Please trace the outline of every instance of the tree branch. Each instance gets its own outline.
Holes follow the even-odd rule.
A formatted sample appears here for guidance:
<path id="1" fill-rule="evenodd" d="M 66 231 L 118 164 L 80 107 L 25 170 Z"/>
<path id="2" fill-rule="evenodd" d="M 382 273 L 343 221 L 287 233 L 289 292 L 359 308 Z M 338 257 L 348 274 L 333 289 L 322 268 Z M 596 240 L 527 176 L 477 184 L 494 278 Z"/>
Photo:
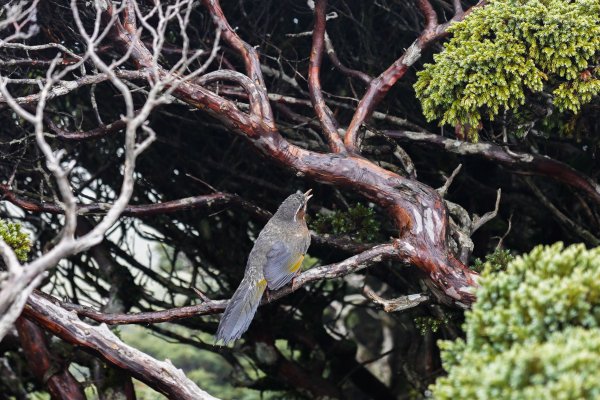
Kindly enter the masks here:
<path id="1" fill-rule="evenodd" d="M 16 320 L 16 326 L 20 341 L 29 367 L 39 382 L 47 387 L 52 399 L 59 400 L 86 400 L 82 387 L 68 370 L 68 365 L 62 366 L 56 365 L 56 361 L 48 349 L 45 338 L 40 328 L 32 322 L 22 317 Z"/>
<path id="2" fill-rule="evenodd" d="M 107 362 L 125 370 L 133 376 L 169 398 L 194 400 L 215 398 L 199 388 L 189 379 L 185 375 L 181 369 L 177 369 L 168 361 L 159 361 L 136 349 L 123 343 L 106 325 L 93 326 L 83 322 L 74 314 L 69 312 L 48 300 L 34 293 L 30 297 L 24 311 L 25 316 L 60 338 L 72 344 L 80 346 L 97 354 Z"/>
<path id="3" fill-rule="evenodd" d="M 475 300 L 471 288 L 475 284 L 477 274 L 455 259 L 448 247 L 446 231 L 448 224 L 447 214 L 442 199 L 434 189 L 420 182 L 408 179 L 386 170 L 359 156 L 316 153 L 291 144 L 276 131 L 255 116 L 242 113 L 233 103 L 198 85 L 187 81 L 178 83 L 172 94 L 187 103 L 208 111 L 234 132 L 243 135 L 261 152 L 299 176 L 304 176 L 321 182 L 349 188 L 360 193 L 386 210 L 398 227 L 401 238 L 414 250 L 410 261 L 423 270 L 446 296 L 445 302 L 463 307 Z M 123 49 L 136 48 L 131 53 L 137 64 L 144 68 L 152 66 L 148 51 L 141 42 L 128 35 L 116 23 L 115 39 Z M 166 77 L 170 73 L 154 64 L 156 76 Z"/>
<path id="4" fill-rule="evenodd" d="M 335 279 L 359 271 L 381 261 L 389 259 L 402 260 L 408 260 L 412 255 L 412 250 L 409 245 L 397 241 L 391 244 L 378 245 L 357 255 L 351 257 L 341 262 L 313 268 L 300 274 L 292 283 L 276 291 L 270 293 L 262 299 L 261 306 L 275 301 L 296 291 L 307 284 L 325 279 Z M 88 307 L 61 302 L 48 296 L 54 302 L 69 310 L 75 311 L 78 315 L 90 318 L 98 322 L 114 325 L 119 324 L 135 324 L 167 322 L 197 316 L 215 314 L 223 312 L 227 304 L 227 300 L 210 300 L 196 305 L 174 308 L 168 310 L 127 314 L 107 314 L 92 309 Z M 36 292 L 37 297 L 44 294 Z"/>
<path id="5" fill-rule="evenodd" d="M 596 203 L 600 205 L 600 185 L 592 179 L 564 163 L 542 155 L 517 152 L 512 151 L 505 147 L 490 143 L 471 143 L 447 138 L 431 133 L 403 131 L 385 131 L 384 134 L 390 137 L 404 141 L 433 145 L 446 151 L 461 155 L 475 155 L 496 162 L 518 173 L 545 176 L 581 190 L 591 197 Z"/>
<path id="6" fill-rule="evenodd" d="M 218 0 L 203 0 L 203 4 L 209 11 L 216 26 L 221 30 L 226 41 L 235 49 L 239 52 L 243 59 L 248 77 L 256 84 L 257 90 L 257 94 L 260 98 L 260 103 L 262 110 L 260 117 L 269 128 L 275 129 L 275 123 L 271 108 L 268 100 L 266 87 L 260 66 L 260 61 L 256 49 L 241 39 L 230 26 L 222 10 Z"/>
<path id="7" fill-rule="evenodd" d="M 313 32 L 312 47 L 310 55 L 309 72 L 308 82 L 311 101 L 316 114 L 329 144 L 330 149 L 335 153 L 345 154 L 346 150 L 338 132 L 338 124 L 329 108 L 326 104 L 322 93 L 320 79 L 320 72 L 323 55 L 323 53 L 326 19 L 325 15 L 325 11 L 327 3 L 326 0 L 317 0 L 314 9 L 315 19 L 315 23 Z"/>
<path id="8" fill-rule="evenodd" d="M 466 12 L 455 15 L 451 20 L 443 24 L 437 24 L 437 17 L 429 1 L 425 0 L 419 0 L 418 4 L 426 19 L 426 26 L 424 30 L 405 52 L 402 56 L 376 78 L 372 80 L 362 98 L 346 131 L 344 142 L 347 150 L 354 153 L 358 152 L 358 134 L 360 127 L 371 115 L 375 108 L 391 88 L 399 79 L 403 77 L 410 67 L 420 58 L 422 53 L 427 47 L 447 34 L 447 28 L 453 22 L 461 21 L 474 7 L 483 6 L 485 2 L 481 1 Z"/>

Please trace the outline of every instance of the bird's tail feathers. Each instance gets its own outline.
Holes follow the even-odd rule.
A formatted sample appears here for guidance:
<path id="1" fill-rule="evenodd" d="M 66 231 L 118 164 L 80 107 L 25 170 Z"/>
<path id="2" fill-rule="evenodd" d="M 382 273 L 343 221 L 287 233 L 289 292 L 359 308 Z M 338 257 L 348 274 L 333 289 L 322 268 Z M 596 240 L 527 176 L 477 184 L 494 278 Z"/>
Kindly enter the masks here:
<path id="1" fill-rule="evenodd" d="M 248 328 L 255 314 L 267 284 L 266 279 L 258 281 L 242 281 L 240 285 L 230 300 L 220 321 L 215 338 L 215 342 L 222 341 L 224 345 L 234 340 L 238 339 Z"/>

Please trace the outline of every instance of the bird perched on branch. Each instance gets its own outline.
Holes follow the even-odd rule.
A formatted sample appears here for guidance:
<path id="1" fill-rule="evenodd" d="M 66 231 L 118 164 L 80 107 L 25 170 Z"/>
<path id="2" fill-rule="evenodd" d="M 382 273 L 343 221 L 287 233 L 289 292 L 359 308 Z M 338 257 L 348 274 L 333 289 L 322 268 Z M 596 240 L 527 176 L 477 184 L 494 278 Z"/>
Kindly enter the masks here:
<path id="1" fill-rule="evenodd" d="M 221 319 L 216 334 L 216 342 L 221 341 L 225 344 L 237 339 L 248 329 L 265 290 L 276 290 L 284 286 L 292 280 L 300 270 L 302 262 L 310 244 L 310 235 L 305 219 L 307 202 L 312 196 L 310 190 L 305 193 L 295 193 L 286 198 L 273 216 L 267 223 L 260 233 L 249 255 L 243 279 L 229 302 Z"/>

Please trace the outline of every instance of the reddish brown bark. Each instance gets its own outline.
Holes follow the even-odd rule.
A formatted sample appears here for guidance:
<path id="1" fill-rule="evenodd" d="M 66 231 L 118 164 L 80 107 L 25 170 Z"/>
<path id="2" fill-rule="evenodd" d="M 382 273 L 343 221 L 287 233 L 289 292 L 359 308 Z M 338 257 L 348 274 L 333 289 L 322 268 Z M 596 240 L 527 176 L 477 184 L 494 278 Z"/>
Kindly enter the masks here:
<path id="1" fill-rule="evenodd" d="M 338 132 L 338 124 L 329 108 L 326 104 L 322 93 L 320 79 L 320 72 L 323 55 L 324 42 L 326 18 L 325 16 L 326 0 L 317 0 L 315 6 L 315 23 L 313 33 L 312 49 L 310 54 L 309 75 L 308 83 L 311 101 L 324 133 L 329 144 L 330 149 L 335 153 L 347 153 Z"/>
<path id="2" fill-rule="evenodd" d="M 47 346 L 45 338 L 40 328 L 34 323 L 21 316 L 16 322 L 16 326 L 23 351 L 29 367 L 39 382 L 46 386 L 53 400 L 85 400 L 86 398 L 80 385 L 67 369 L 68 365 L 59 365 L 54 359 Z"/>

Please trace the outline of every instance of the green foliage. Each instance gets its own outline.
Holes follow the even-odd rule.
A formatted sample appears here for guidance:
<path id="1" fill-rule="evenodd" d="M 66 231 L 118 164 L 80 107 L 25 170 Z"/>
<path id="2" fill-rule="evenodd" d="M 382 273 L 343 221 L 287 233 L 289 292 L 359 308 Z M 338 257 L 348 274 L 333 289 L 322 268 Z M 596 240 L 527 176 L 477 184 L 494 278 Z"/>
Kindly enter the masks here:
<path id="1" fill-rule="evenodd" d="M 506 351 L 498 354 L 467 352 L 461 360 L 462 364 L 469 367 L 456 368 L 449 377 L 439 379 L 434 390 L 436 399 L 521 399 L 525 400 L 552 399 L 600 399 L 600 330 L 588 330 L 581 328 L 571 328 L 551 335 L 546 342 L 529 344 L 518 344 Z"/>
<path id="2" fill-rule="evenodd" d="M 505 270 L 510 262 L 515 258 L 510 252 L 509 250 L 501 249 L 496 249 L 494 252 L 486 255 L 484 260 L 477 258 L 471 268 L 477 272 L 481 273 L 485 270 L 489 270 L 491 272 L 497 272 Z"/>
<path id="3" fill-rule="evenodd" d="M 24 232 L 22 232 L 20 224 L 8 222 L 4 220 L 0 219 L 0 236 L 14 251 L 17 257 L 21 261 L 26 261 L 31 247 L 29 236 Z"/>
<path id="4" fill-rule="evenodd" d="M 520 257 L 509 263 L 506 271 L 494 272 L 487 268 L 481 278 L 476 303 L 466 315 L 465 330 L 467 334 L 466 340 L 441 342 L 443 366 L 450 373 L 447 377 L 439 379 L 432 388 L 437 399 L 473 398 L 524 399 L 557 398 L 565 399 L 600 398 L 600 363 L 597 356 L 600 349 L 600 248 L 588 250 L 581 244 L 564 248 L 560 242 L 552 246 L 536 247 L 530 254 Z"/>
<path id="5" fill-rule="evenodd" d="M 450 321 L 450 317 L 446 316 L 445 315 L 442 319 L 429 316 L 421 316 L 414 319 L 415 325 L 421 334 L 421 335 L 425 335 L 426 333 L 430 331 L 434 333 L 438 331 L 441 326 L 446 325 Z"/>
<path id="6" fill-rule="evenodd" d="M 380 224 L 376 217 L 374 210 L 359 203 L 355 206 L 350 208 L 346 211 L 338 211 L 327 214 L 319 214 L 315 220 L 311 224 L 313 229 L 320 233 L 329 233 L 335 235 L 349 235 L 354 239 L 361 242 L 372 242 L 377 240 L 380 235 Z"/>
<path id="7" fill-rule="evenodd" d="M 429 121 L 441 118 L 440 123 L 470 127 L 478 127 L 484 115 L 493 120 L 501 110 L 515 110 L 524 104 L 528 93 L 545 92 L 551 94 L 554 106 L 561 111 L 578 112 L 581 106 L 600 93 L 600 69 L 597 65 L 600 53 L 600 0 L 490 0 L 489 4 L 472 12 L 465 20 L 450 27 L 453 37 L 446 45 L 442 52 L 434 56 L 435 64 L 426 64 L 415 85 L 416 92 L 421 101 L 425 116 Z M 477 133 L 472 129 L 467 133 L 475 142 Z"/>

